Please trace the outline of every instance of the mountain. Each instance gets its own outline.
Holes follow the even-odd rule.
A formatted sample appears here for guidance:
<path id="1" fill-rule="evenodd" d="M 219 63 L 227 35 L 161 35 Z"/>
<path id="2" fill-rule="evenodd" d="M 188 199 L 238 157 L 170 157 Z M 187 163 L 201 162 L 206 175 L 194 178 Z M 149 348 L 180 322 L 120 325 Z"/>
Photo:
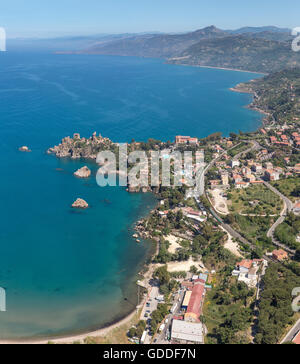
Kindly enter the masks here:
<path id="1" fill-rule="evenodd" d="M 291 41 L 294 37 L 291 34 L 291 32 L 278 32 L 266 31 L 262 31 L 264 32 L 252 33 L 246 33 L 242 34 L 251 38 L 259 38 L 281 42 L 287 42 Z"/>
<path id="2" fill-rule="evenodd" d="M 259 72 L 268 73 L 295 66 L 300 65 L 300 53 L 293 52 L 289 43 L 275 41 L 258 38 L 253 38 L 246 35 L 234 35 L 221 38 L 209 39 L 204 39 L 193 45 L 188 48 L 179 55 L 168 60 L 169 63 L 181 64 L 199 66 L 207 66 L 229 68 Z"/>
<path id="3" fill-rule="evenodd" d="M 278 123 L 283 124 L 287 122 L 292 123 L 299 122 L 300 118 L 300 68 L 293 68 L 271 74 L 263 78 L 253 80 L 248 83 L 244 83 L 237 86 L 235 90 L 242 92 L 250 92 L 255 93 L 254 101 L 252 106 L 263 110 L 267 113 L 272 114 L 274 118 Z"/>
<path id="4" fill-rule="evenodd" d="M 291 34 L 291 29 L 287 28 L 281 28 L 273 26 L 264 26 L 260 27 L 243 27 L 236 30 L 229 30 L 226 32 L 233 34 L 237 34 L 256 33 L 266 32 L 279 33 L 287 33 Z"/>
<path id="5" fill-rule="evenodd" d="M 192 45 L 203 39 L 223 38 L 229 35 L 226 32 L 219 29 L 214 26 L 210 26 L 193 32 L 181 34 L 156 34 L 138 35 L 110 42 L 107 44 L 99 43 L 87 48 L 80 53 L 100 54 L 107 55 L 135 56 L 148 57 L 159 57 L 163 58 L 167 57 L 171 57 L 179 54 Z"/>

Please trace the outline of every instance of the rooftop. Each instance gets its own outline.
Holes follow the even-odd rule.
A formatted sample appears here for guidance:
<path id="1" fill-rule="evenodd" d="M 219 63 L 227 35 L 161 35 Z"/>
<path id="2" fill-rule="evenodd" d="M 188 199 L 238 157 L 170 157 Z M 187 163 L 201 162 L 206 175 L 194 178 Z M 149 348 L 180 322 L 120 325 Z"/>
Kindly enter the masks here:
<path id="1" fill-rule="evenodd" d="M 172 339 L 182 340 L 187 341 L 201 343 L 203 342 L 203 328 L 201 323 L 190 323 L 185 321 L 179 320 L 173 320 L 172 327 Z"/>

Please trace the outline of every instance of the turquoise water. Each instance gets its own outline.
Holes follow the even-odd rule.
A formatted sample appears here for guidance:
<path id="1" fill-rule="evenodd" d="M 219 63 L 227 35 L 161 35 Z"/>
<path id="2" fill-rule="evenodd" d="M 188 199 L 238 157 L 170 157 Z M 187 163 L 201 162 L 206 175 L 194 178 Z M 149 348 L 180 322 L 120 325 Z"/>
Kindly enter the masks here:
<path id="1" fill-rule="evenodd" d="M 59 160 L 45 154 L 46 149 L 58 143 L 63 137 L 78 132 L 87 137 L 95 131 L 116 141 L 144 140 L 149 137 L 172 141 L 177 133 L 201 137 L 213 132 L 248 131 L 256 129 L 261 121 L 261 115 L 242 107 L 251 101 L 250 95 L 232 93 L 227 88 L 259 76 L 247 73 L 166 65 L 160 60 L 101 56 L 0 53 L 0 127 L 1 147 L 0 160 L 1 172 L 0 187 L 1 199 L 0 222 L 0 286 L 5 287 L 7 294 L 7 313 L 0 312 L 0 338 L 27 338 L 35 336 L 61 335 L 101 327 L 121 317 L 133 309 L 137 301 L 135 282 L 138 272 L 149 253 L 149 243 L 136 244 L 132 237 L 132 224 L 156 204 L 153 196 L 140 194 L 130 195 L 122 188 L 101 188 L 97 186 L 94 175 L 88 180 L 75 179 L 72 173 L 87 162 Z M 78 197 L 84 198 L 92 207 L 81 212 L 71 210 L 70 205 Z M 17 148 L 27 144 L 33 153 L 19 153 Z M 89 164 L 95 174 L 96 166 Z"/>

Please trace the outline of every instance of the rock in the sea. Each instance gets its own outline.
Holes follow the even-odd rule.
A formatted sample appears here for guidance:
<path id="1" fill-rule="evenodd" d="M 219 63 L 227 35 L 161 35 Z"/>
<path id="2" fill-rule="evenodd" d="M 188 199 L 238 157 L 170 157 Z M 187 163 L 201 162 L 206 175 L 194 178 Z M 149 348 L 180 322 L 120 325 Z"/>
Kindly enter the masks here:
<path id="1" fill-rule="evenodd" d="M 80 178 L 87 178 L 91 176 L 91 170 L 86 166 L 85 166 L 81 168 L 74 173 L 74 175 Z"/>
<path id="2" fill-rule="evenodd" d="M 78 198 L 72 205 L 73 208 L 78 208 L 85 209 L 89 207 L 88 203 L 84 200 L 80 198 Z"/>
<path id="3" fill-rule="evenodd" d="M 23 146 L 19 148 L 19 151 L 24 152 L 30 152 L 30 150 L 27 146 Z"/>

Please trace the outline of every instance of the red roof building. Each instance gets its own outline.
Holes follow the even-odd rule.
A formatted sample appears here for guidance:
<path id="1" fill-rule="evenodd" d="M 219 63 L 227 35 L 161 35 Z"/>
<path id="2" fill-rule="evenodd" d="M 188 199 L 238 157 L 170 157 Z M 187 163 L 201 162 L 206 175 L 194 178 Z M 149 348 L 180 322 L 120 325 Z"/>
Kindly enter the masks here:
<path id="1" fill-rule="evenodd" d="M 192 138 L 189 136 L 176 136 L 176 144 L 183 144 L 188 143 L 188 142 L 192 144 L 196 144 L 198 143 L 198 139 L 196 138 Z"/>
<path id="2" fill-rule="evenodd" d="M 201 316 L 205 292 L 205 288 L 203 283 L 199 282 L 200 283 L 195 284 L 193 288 L 192 293 L 187 310 L 185 316 L 185 321 L 194 322 L 199 322 L 200 314 Z"/>

